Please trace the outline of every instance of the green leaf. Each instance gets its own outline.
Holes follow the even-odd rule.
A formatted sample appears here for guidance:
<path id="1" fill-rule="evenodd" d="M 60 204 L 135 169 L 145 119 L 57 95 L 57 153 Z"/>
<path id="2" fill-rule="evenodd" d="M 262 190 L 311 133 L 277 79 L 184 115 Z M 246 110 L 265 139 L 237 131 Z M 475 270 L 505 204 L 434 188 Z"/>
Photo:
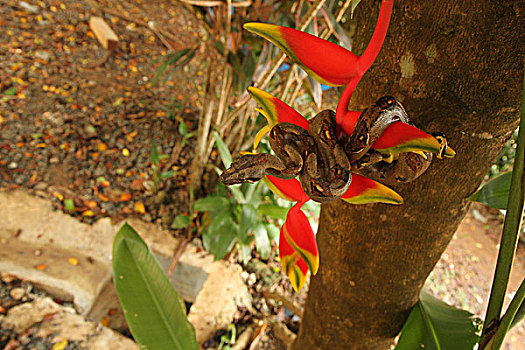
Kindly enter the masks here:
<path id="1" fill-rule="evenodd" d="M 225 168 L 229 168 L 232 162 L 232 157 L 230 152 L 222 139 L 219 134 L 215 131 L 214 130 L 213 134 L 215 138 L 215 142 L 219 152 L 219 154 L 223 163 Z"/>
<path id="2" fill-rule="evenodd" d="M 64 207 L 67 211 L 72 212 L 75 210 L 75 207 L 73 199 L 69 198 L 64 200 Z"/>
<path id="3" fill-rule="evenodd" d="M 484 185 L 476 192 L 468 198 L 469 200 L 483 203 L 483 204 L 499 209 L 507 209 L 507 204 L 510 188 L 512 172 L 507 172 L 491 180 Z"/>
<path id="4" fill-rule="evenodd" d="M 282 207 L 278 205 L 274 204 L 262 204 L 258 206 L 259 213 L 261 214 L 261 215 L 269 217 L 273 219 L 280 219 L 285 220 L 288 212 L 289 208 Z"/>
<path id="5" fill-rule="evenodd" d="M 232 248 L 237 238 L 238 230 L 238 225 L 233 221 L 232 212 L 229 210 L 223 210 L 213 217 L 212 221 L 206 230 L 204 231 L 202 236 L 204 247 L 214 255 L 217 260 L 223 258 Z"/>
<path id="6" fill-rule="evenodd" d="M 16 87 L 12 87 L 7 89 L 3 92 L 3 95 L 8 96 L 13 96 L 17 94 L 17 89 Z"/>
<path id="7" fill-rule="evenodd" d="M 192 221 L 191 217 L 187 215 L 179 215 L 175 217 L 171 226 L 171 228 L 176 229 L 180 229 L 185 228 L 191 225 Z"/>
<path id="8" fill-rule="evenodd" d="M 157 70 L 156 70 L 154 78 L 152 80 L 152 84 L 155 84 L 162 75 L 164 74 L 168 67 L 173 65 L 181 58 L 187 54 L 191 50 L 187 49 L 182 50 L 171 53 L 168 53 L 165 57 L 165 61 L 161 64 Z"/>
<path id="9" fill-rule="evenodd" d="M 181 120 L 179 123 L 178 129 L 179 133 L 183 136 L 186 136 L 188 133 L 188 129 L 186 124 Z"/>
<path id="10" fill-rule="evenodd" d="M 163 179 L 167 179 L 175 176 L 178 173 L 175 171 L 171 170 L 169 171 L 165 171 L 160 174 L 160 178 Z"/>
<path id="11" fill-rule="evenodd" d="M 267 223 L 265 224 L 264 224 L 270 240 L 273 241 L 277 242 L 279 241 L 280 229 L 279 227 L 272 223 Z"/>
<path id="12" fill-rule="evenodd" d="M 194 210 L 199 211 L 220 211 L 230 206 L 230 203 L 228 199 L 224 197 L 212 196 L 207 196 L 207 197 L 199 199 L 194 203 Z"/>
<path id="13" fill-rule="evenodd" d="M 242 243 L 247 243 L 249 235 L 252 230 L 259 222 L 259 217 L 257 209 L 253 205 L 249 204 L 243 204 L 241 207 L 241 211 L 239 233 L 239 237 Z"/>
<path id="14" fill-rule="evenodd" d="M 473 349 L 479 338 L 479 324 L 469 312 L 455 308 L 437 299 L 423 289 L 419 301 L 413 308 L 401 332 L 401 336 L 398 343 L 396 350 L 430 349 L 433 350 L 458 350 Z"/>
<path id="15" fill-rule="evenodd" d="M 271 245 L 267 230 L 264 225 L 260 224 L 253 229 L 253 233 L 255 238 L 255 243 L 257 251 L 264 260 L 268 259 L 271 249 Z"/>
<path id="16" fill-rule="evenodd" d="M 156 143 L 155 140 L 153 140 L 150 154 L 150 159 L 155 166 L 158 167 L 159 163 L 159 156 Z"/>
<path id="17" fill-rule="evenodd" d="M 115 237 L 112 249 L 114 282 L 127 321 L 134 338 L 142 348 L 155 349 L 199 350 L 195 335 L 195 331 L 192 325 L 187 321 L 184 303 L 167 278 L 158 264 L 155 258 L 145 243 L 131 226 L 124 224 Z"/>
<path id="18" fill-rule="evenodd" d="M 252 248 L 251 243 L 249 244 L 240 244 L 239 254 L 244 265 L 245 264 L 246 264 L 250 261 L 252 253 Z"/>

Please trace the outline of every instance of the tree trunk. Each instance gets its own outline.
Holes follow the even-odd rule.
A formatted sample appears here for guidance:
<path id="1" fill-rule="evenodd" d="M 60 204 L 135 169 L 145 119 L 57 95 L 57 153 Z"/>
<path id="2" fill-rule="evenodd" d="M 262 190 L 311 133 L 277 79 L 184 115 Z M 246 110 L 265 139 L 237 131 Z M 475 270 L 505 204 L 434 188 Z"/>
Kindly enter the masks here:
<path id="1" fill-rule="evenodd" d="M 523 1 L 498 1 L 476 0 L 436 1 L 405 0 L 396 2 L 388 35 L 378 59 L 359 85 L 352 102 L 352 109 L 361 110 L 382 96 L 389 94 L 398 98 L 414 121 L 426 131 L 442 131 L 457 154 L 454 159 L 434 160 L 428 171 L 414 182 L 392 186 L 404 197 L 405 203 L 399 206 L 381 204 L 353 206 L 339 200 L 322 206 L 318 239 L 321 263 L 318 275 L 312 278 L 301 330 L 292 348 L 298 350 L 311 349 L 388 349 L 404 323 L 426 279 L 448 244 L 468 207 L 467 197 L 477 189 L 499 151 L 518 124 L 523 72 L 524 20 L 525 7 Z M 377 18 L 379 1 L 362 1 L 356 10 L 356 53 L 362 52 L 370 37 Z"/>

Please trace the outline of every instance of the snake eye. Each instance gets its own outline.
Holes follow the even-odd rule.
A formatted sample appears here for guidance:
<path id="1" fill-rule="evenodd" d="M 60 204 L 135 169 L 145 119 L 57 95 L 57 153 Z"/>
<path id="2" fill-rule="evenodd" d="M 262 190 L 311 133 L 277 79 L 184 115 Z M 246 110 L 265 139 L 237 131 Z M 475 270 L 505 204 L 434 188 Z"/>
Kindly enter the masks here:
<path id="1" fill-rule="evenodd" d="M 368 133 L 361 135 L 358 137 L 358 141 L 363 142 L 361 143 L 368 144 L 369 142 L 370 134 Z"/>

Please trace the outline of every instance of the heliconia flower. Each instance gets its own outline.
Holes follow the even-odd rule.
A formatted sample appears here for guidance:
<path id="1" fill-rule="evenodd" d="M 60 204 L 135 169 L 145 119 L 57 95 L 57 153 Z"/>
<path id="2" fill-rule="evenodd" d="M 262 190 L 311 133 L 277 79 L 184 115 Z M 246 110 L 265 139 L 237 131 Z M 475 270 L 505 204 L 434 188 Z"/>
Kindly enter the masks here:
<path id="1" fill-rule="evenodd" d="M 352 81 L 359 80 L 370 67 L 378 54 L 385 38 L 389 23 L 393 5 L 393 0 L 384 0 L 381 6 L 377 25 L 371 40 L 363 55 L 359 56 L 340 46 L 304 32 L 289 28 L 265 23 L 245 23 L 244 28 L 272 42 L 282 50 L 293 60 L 303 68 L 308 74 L 321 83 L 330 86 L 339 86 L 348 84 Z"/>
<path id="2" fill-rule="evenodd" d="M 372 148 L 382 153 L 393 155 L 396 155 L 403 152 L 413 152 L 415 153 L 430 152 L 439 154 L 442 146 L 436 138 L 429 134 L 411 125 L 399 121 L 391 124 L 386 129 L 372 145 Z M 451 148 L 447 146 L 444 156 L 448 158 L 451 158 L 455 156 L 455 151 Z"/>
<path id="3" fill-rule="evenodd" d="M 248 91 L 259 104 L 262 108 L 257 110 L 264 115 L 269 124 L 260 130 L 255 137 L 254 142 L 254 149 L 256 149 L 260 141 L 266 133 L 270 131 L 272 127 L 278 123 L 285 122 L 294 124 L 308 130 L 308 121 L 300 114 L 287 104 L 276 97 L 260 89 L 253 87 L 248 87 Z"/>
<path id="4" fill-rule="evenodd" d="M 289 211 L 285 223 L 281 229 L 279 248 L 281 264 L 283 269 L 290 279 L 296 291 L 301 289 L 306 279 L 306 274 L 308 269 L 314 275 L 317 273 L 319 265 L 319 257 L 317 244 L 314 233 L 306 216 L 300 209 L 304 203 L 296 203 Z M 307 270 L 305 271 L 303 263 L 307 266 Z"/>
<path id="5" fill-rule="evenodd" d="M 286 200 L 304 203 L 310 199 L 303 189 L 300 183 L 296 178 L 287 180 L 278 178 L 270 175 L 266 175 L 263 179 L 266 185 L 278 196 Z"/>
<path id="6" fill-rule="evenodd" d="M 336 117 L 336 121 L 337 125 L 341 130 L 343 133 L 349 136 L 352 135 L 353 132 L 358 119 L 361 114 L 361 112 L 357 111 L 347 111 L 343 114 L 343 118 L 340 118 L 340 121 L 337 121 L 337 114 Z"/>
<path id="7" fill-rule="evenodd" d="M 281 266 L 282 269 L 289 278 L 293 288 L 297 293 L 303 288 L 305 283 L 306 283 L 308 271 L 308 267 L 306 263 L 300 256 L 298 252 L 294 251 L 290 244 L 286 240 L 284 232 L 284 224 L 281 229 L 279 241 L 279 250 Z"/>
<path id="8" fill-rule="evenodd" d="M 270 126 L 273 126 L 281 122 L 285 122 L 294 124 L 304 128 L 304 129 L 308 129 L 308 120 L 294 109 L 278 98 L 265 91 L 250 85 L 247 90 L 262 108 L 260 111 L 266 118 Z"/>
<path id="9" fill-rule="evenodd" d="M 433 136 L 411 125 L 399 121 L 391 124 L 385 130 L 371 146 L 375 150 L 385 154 L 396 155 L 403 152 L 412 152 L 417 153 L 428 152 L 440 154 L 441 143 Z M 347 111 L 344 115 L 344 117 L 338 125 L 344 134 L 348 135 L 352 134 L 356 123 L 361 113 L 357 111 Z M 450 158 L 455 157 L 455 151 L 451 148 L 447 146 L 444 156 Z"/>
<path id="10" fill-rule="evenodd" d="M 349 203 L 354 204 L 382 203 L 395 204 L 403 204 L 403 199 L 399 194 L 388 187 L 380 183 L 361 175 L 356 174 L 352 174 L 352 178 L 350 186 L 341 199 Z"/>

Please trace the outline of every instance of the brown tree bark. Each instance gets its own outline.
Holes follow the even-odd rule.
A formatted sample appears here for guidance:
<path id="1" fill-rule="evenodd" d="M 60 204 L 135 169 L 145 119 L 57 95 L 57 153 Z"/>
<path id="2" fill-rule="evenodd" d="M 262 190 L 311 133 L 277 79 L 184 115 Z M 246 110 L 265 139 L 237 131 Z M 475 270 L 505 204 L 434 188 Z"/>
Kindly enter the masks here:
<path id="1" fill-rule="evenodd" d="M 353 206 L 339 200 L 322 206 L 318 239 L 321 263 L 318 275 L 312 278 L 301 330 L 292 348 L 297 350 L 330 349 L 389 349 L 417 299 L 424 282 L 450 241 L 468 207 L 466 199 L 477 188 L 499 151 L 518 124 L 524 61 L 524 22 L 525 7 L 523 1 L 469 0 L 443 1 L 398 0 L 395 4 L 389 32 L 378 59 L 359 85 L 352 101 L 352 109 L 361 110 L 383 95 L 390 94 L 402 101 L 408 113 L 423 130 L 444 132 L 457 155 L 454 159 L 435 160 L 424 175 L 412 183 L 395 185 L 394 189 L 404 197 L 405 204 L 398 206 L 380 204 Z M 357 22 L 355 53 L 362 53 L 376 23 L 379 1 L 361 1 L 356 11 Z"/>

